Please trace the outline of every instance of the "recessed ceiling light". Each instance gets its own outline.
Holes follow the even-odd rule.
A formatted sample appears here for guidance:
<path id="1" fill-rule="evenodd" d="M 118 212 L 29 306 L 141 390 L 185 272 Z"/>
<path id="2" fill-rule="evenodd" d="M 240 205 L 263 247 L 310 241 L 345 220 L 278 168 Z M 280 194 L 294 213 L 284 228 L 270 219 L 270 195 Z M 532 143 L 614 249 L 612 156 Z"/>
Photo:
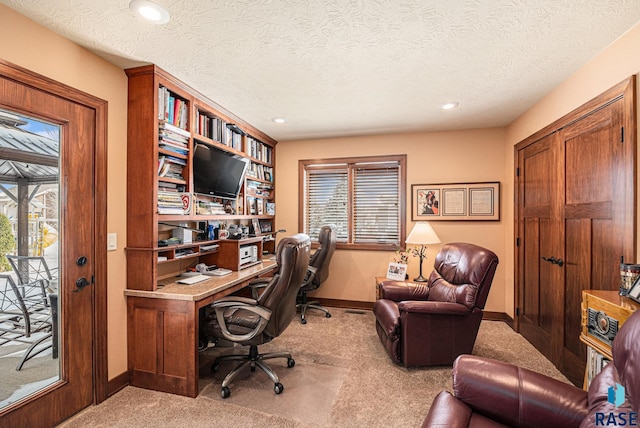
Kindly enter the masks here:
<path id="1" fill-rule="evenodd" d="M 279 117 L 275 117 L 271 119 L 274 123 L 276 123 L 281 124 L 286 122 L 286 119 Z"/>
<path id="2" fill-rule="evenodd" d="M 161 6 L 151 1 L 147 0 L 134 0 L 129 3 L 129 8 L 142 17 L 156 24 L 164 24 L 168 22 L 170 17 L 168 11 Z"/>
<path id="3" fill-rule="evenodd" d="M 458 107 L 460 103 L 456 102 L 448 102 L 440 106 L 444 110 L 450 110 Z"/>

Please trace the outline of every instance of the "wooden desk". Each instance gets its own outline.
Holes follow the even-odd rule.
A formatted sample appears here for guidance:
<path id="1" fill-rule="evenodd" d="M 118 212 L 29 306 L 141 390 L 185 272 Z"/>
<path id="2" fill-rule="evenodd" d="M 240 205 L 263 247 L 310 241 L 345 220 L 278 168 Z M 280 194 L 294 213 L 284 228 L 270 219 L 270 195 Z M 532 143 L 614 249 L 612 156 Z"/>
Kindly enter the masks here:
<path id="1" fill-rule="evenodd" d="M 271 273 L 277 266 L 275 261 L 267 260 L 257 265 L 220 277 L 213 277 L 205 281 L 191 285 L 179 284 L 175 282 L 177 278 L 160 281 L 158 290 L 154 291 L 134 290 L 128 289 L 124 291 L 127 297 L 128 367 L 131 385 L 139 387 L 193 397 L 198 396 L 198 362 L 199 310 L 215 300 L 230 294 L 246 286 L 250 279 Z"/>

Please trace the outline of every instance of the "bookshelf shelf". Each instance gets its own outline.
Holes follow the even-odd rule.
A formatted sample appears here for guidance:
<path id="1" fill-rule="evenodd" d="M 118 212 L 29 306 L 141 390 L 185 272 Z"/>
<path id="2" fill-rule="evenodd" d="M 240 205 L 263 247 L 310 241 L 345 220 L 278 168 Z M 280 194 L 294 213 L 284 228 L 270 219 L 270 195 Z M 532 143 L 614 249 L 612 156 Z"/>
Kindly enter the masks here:
<path id="1" fill-rule="evenodd" d="M 274 222 L 274 215 L 265 215 L 267 203 L 273 204 L 275 200 L 274 183 L 276 141 L 201 94 L 154 64 L 125 70 L 128 77 L 128 183 L 127 202 L 128 206 L 127 239 L 127 288 L 152 291 L 157 289 L 158 280 L 176 275 L 199 262 L 211 264 L 223 256 L 220 251 L 201 251 L 198 242 L 170 248 L 158 246 L 158 241 L 172 236 L 165 223 L 196 230 L 209 222 L 249 225 L 254 218 Z M 233 214 L 197 214 L 198 200 L 193 189 L 193 155 L 196 144 L 205 144 L 248 159 L 252 168 L 261 173 L 260 178 L 247 175 L 237 200 L 231 201 Z M 254 183 L 271 187 L 269 196 L 255 194 Z M 262 201 L 262 210 L 251 210 L 246 198 Z M 183 248 L 194 250 L 178 258 L 175 252 Z M 159 256 L 167 259 L 158 260 Z"/>

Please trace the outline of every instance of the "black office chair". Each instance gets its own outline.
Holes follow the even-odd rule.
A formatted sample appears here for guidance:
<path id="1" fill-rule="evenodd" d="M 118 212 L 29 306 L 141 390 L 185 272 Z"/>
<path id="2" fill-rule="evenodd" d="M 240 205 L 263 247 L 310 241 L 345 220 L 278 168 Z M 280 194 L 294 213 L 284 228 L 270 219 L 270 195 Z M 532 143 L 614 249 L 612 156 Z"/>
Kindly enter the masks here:
<path id="1" fill-rule="evenodd" d="M 263 370 L 273 381 L 275 394 L 280 394 L 284 388 L 275 372 L 264 360 L 276 358 L 287 358 L 287 365 L 290 369 L 296 363 L 289 352 L 279 352 L 260 354 L 257 346 L 269 342 L 283 332 L 296 314 L 296 299 L 300 284 L 306 276 L 310 253 L 310 238 L 304 234 L 298 234 L 291 237 L 282 238 L 276 250 L 276 258 L 279 270 L 257 300 L 238 296 L 227 296 L 213 303 L 215 318 L 205 323 L 206 333 L 214 342 L 221 338 L 250 347 L 248 355 L 225 355 L 217 357 L 212 366 L 213 371 L 218 371 L 220 362 L 229 360 L 244 361 L 227 375 L 222 382 L 221 394 L 223 399 L 230 396 L 230 382 L 248 365 L 253 372 L 256 366 Z"/>
<path id="2" fill-rule="evenodd" d="M 311 258 L 309 265 L 309 269 L 316 268 L 312 275 L 310 275 L 302 285 L 298 294 L 297 305 L 300 311 L 302 324 L 308 323 L 305 316 L 308 309 L 316 309 L 324 312 L 327 318 L 331 317 L 329 310 L 320 305 L 318 301 L 308 301 L 307 293 L 318 289 L 321 285 L 329 276 L 329 267 L 331 259 L 335 250 L 337 238 L 337 233 L 335 227 L 330 225 L 326 225 L 321 228 L 318 239 L 320 246 L 315 252 Z"/>

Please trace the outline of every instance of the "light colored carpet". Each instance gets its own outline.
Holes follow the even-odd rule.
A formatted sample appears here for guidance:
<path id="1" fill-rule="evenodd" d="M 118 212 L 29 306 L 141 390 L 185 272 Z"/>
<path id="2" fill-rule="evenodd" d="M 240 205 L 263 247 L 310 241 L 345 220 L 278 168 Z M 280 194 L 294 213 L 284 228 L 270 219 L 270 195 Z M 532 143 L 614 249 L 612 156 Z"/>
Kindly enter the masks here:
<path id="1" fill-rule="evenodd" d="M 308 324 L 302 325 L 295 319 L 282 336 L 259 348 L 261 352 L 289 350 L 296 361 L 294 368 L 287 368 L 285 359 L 268 361 L 276 370 L 285 388 L 281 395 L 274 394 L 271 380 L 260 369 L 237 378 L 231 385 L 231 396 L 224 400 L 220 398 L 221 381 L 230 365 L 221 366 L 220 372 L 212 375 L 208 365 L 218 353 L 230 351 L 212 349 L 201 354 L 201 394 L 194 399 L 131 387 L 127 387 L 99 405 L 91 407 L 61 425 L 65 428 L 86 427 L 272 427 L 405 427 L 420 426 L 434 397 L 442 390 L 451 390 L 451 367 L 442 367 L 407 369 L 392 363 L 382 347 L 376 334 L 373 314 L 369 311 L 352 312 L 340 309 L 332 309 L 332 319 L 313 312 L 308 315 Z M 519 365 L 567 382 L 557 369 L 526 341 L 503 322 L 483 320 L 473 354 L 489 357 Z M 240 352 L 245 349 L 237 348 L 233 352 Z"/>
<path id="2" fill-rule="evenodd" d="M 276 370 L 281 383 L 285 386 L 285 390 L 279 395 L 272 392 L 274 385 L 270 378 L 263 372 L 258 369 L 253 373 L 247 370 L 237 377 L 232 384 L 232 395 L 226 399 L 221 398 L 220 387 L 223 377 L 238 363 L 229 363 L 221 364 L 219 373 L 214 377 L 214 381 L 205 386 L 201 392 L 202 396 L 248 408 L 261 412 L 276 414 L 281 417 L 316 426 L 327 426 L 332 408 L 342 385 L 349 371 L 349 367 L 344 367 L 313 363 L 309 361 L 299 360 L 293 368 L 287 368 L 285 359 L 281 360 L 269 360 L 268 364 Z M 313 403 L 313 411 L 309 411 L 310 403 Z"/>

